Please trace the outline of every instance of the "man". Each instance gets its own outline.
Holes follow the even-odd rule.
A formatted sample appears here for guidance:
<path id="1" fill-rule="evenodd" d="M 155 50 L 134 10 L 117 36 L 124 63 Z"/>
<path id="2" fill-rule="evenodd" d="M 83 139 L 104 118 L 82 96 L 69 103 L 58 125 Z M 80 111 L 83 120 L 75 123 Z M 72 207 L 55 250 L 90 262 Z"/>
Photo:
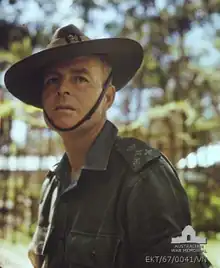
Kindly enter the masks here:
<path id="1" fill-rule="evenodd" d="M 56 131 L 62 138 L 65 148 L 65 153 L 61 161 L 48 174 L 43 184 L 39 208 L 39 214 L 37 228 L 30 247 L 29 256 L 34 267 L 45 267 L 54 268 L 58 267 L 79 268 L 89 267 L 106 268 L 132 268 L 157 267 L 162 263 L 167 263 L 167 267 L 202 267 L 206 261 L 189 260 L 185 259 L 185 255 L 195 257 L 191 254 L 174 255 L 177 259 L 168 259 L 172 255 L 171 246 L 171 238 L 179 236 L 184 228 L 191 223 L 187 197 L 172 166 L 158 150 L 151 148 L 143 142 L 133 138 L 118 138 L 116 127 L 106 119 L 106 112 L 111 106 L 114 100 L 115 92 L 123 87 L 135 74 L 142 62 L 143 56 L 142 46 L 133 40 L 116 38 L 93 40 L 89 39 L 72 24 L 56 30 L 51 42 L 45 50 L 29 57 L 17 63 L 8 70 L 5 76 L 5 83 L 9 91 L 23 102 L 43 109 L 44 117 L 48 126 Z"/>

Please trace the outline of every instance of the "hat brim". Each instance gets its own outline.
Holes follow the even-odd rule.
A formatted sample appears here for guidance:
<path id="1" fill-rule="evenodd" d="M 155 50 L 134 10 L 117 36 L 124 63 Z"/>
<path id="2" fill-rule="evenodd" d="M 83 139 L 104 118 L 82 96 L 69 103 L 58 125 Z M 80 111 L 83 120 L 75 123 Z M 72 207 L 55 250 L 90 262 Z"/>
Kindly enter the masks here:
<path id="1" fill-rule="evenodd" d="M 143 59 L 143 50 L 140 44 L 134 40 L 123 38 L 108 38 L 104 39 L 100 39 L 92 40 L 50 48 L 34 54 L 16 63 L 8 69 L 5 75 L 4 80 L 6 87 L 10 93 L 23 102 L 30 105 L 40 108 L 42 108 L 41 100 L 42 92 L 42 70 L 51 62 L 60 62 L 82 56 L 88 56 L 94 54 L 106 54 L 109 62 L 111 64 L 113 77 L 113 84 L 116 88 L 117 91 L 124 87 L 132 78 L 140 67 Z"/>

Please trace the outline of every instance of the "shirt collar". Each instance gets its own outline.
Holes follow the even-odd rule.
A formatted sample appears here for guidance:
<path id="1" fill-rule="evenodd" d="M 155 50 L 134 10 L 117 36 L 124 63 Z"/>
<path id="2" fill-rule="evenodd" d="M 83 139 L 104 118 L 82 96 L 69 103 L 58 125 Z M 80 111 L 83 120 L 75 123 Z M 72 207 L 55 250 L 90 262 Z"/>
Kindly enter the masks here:
<path id="1" fill-rule="evenodd" d="M 115 125 L 114 125 L 109 121 L 107 120 L 104 125 L 102 129 L 95 140 L 90 148 L 86 157 L 85 167 L 84 165 L 83 169 L 96 170 L 106 170 L 108 163 L 108 162 L 112 147 L 115 141 L 118 131 L 118 130 Z"/>
<path id="2" fill-rule="evenodd" d="M 112 123 L 110 121 L 106 120 L 106 122 L 93 143 L 90 148 L 87 154 L 85 164 L 82 169 L 85 170 L 106 170 L 107 168 L 108 163 L 110 154 L 114 143 L 117 136 L 118 130 L 116 126 Z M 59 172 L 57 173 L 64 171 L 68 172 L 71 170 L 67 155 L 66 152 L 58 164 L 56 168 L 56 173 Z"/>

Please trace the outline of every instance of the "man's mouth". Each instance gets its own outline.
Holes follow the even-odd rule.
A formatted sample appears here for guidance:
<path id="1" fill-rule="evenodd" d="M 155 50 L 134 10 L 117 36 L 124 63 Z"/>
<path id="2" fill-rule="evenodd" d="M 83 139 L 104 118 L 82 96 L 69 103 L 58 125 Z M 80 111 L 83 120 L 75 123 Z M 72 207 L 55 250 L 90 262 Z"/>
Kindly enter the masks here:
<path id="1" fill-rule="evenodd" d="M 57 111 L 58 110 L 70 110 L 74 111 L 75 110 L 72 106 L 68 105 L 60 105 L 56 106 L 55 110 Z"/>

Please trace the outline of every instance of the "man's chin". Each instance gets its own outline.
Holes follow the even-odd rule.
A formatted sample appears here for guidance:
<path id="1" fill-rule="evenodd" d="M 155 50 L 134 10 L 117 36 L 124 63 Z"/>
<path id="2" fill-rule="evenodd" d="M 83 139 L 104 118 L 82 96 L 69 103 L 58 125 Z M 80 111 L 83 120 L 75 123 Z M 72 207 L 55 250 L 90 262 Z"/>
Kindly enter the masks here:
<path id="1" fill-rule="evenodd" d="M 63 121 L 59 120 L 54 120 L 52 121 L 54 125 L 50 124 L 52 123 L 47 122 L 47 126 L 51 129 L 56 131 L 60 131 L 56 128 L 64 129 L 68 129 L 73 127 L 80 121 L 71 120 L 73 121 L 68 120 L 68 122 L 61 120 Z"/>
<path id="2" fill-rule="evenodd" d="M 74 127 L 81 119 L 78 115 L 74 116 L 74 113 L 68 114 L 68 115 L 65 113 L 61 113 L 58 115 L 59 114 L 54 114 L 52 115 L 48 114 L 49 120 L 48 119 L 44 113 L 44 118 L 45 122 L 48 127 L 49 128 L 58 132 L 60 131 L 56 128 L 64 129 L 68 129 Z"/>

